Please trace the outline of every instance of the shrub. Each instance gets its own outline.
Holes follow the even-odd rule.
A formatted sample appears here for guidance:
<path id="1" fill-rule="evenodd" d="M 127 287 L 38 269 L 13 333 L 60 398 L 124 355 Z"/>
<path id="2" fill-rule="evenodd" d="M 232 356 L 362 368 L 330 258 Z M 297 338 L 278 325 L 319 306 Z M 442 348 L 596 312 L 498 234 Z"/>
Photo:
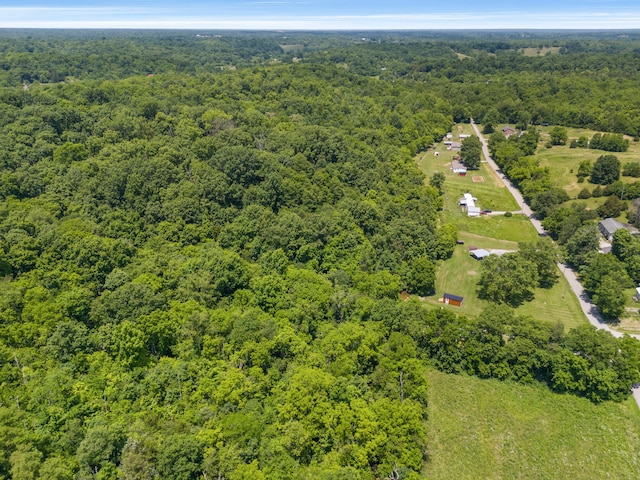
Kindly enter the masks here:
<path id="1" fill-rule="evenodd" d="M 597 198 L 602 196 L 603 192 L 602 188 L 598 185 L 593 191 L 592 193 L 592 197 Z"/>
<path id="2" fill-rule="evenodd" d="M 504 216 L 507 217 L 512 217 L 513 213 L 512 215 L 512 212 L 508 211 L 506 212 L 505 212 Z"/>
<path id="3" fill-rule="evenodd" d="M 579 193 L 578 195 L 578 199 L 586 199 L 591 198 L 592 195 L 588 188 L 583 188 Z"/>
<path id="4" fill-rule="evenodd" d="M 629 162 L 624 165 L 624 167 L 622 173 L 623 176 L 628 176 L 637 178 L 640 177 L 640 162 Z"/>

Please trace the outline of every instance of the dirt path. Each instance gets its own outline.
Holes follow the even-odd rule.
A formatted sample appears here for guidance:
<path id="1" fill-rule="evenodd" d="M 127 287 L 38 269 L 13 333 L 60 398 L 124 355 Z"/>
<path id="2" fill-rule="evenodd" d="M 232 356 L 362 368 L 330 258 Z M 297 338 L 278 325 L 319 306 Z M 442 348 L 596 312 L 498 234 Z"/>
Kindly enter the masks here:
<path id="1" fill-rule="evenodd" d="M 564 264 L 558 263 L 558 266 L 566 279 L 577 298 L 584 313 L 590 323 L 597 328 L 607 331 L 617 338 L 624 336 L 624 334 L 613 329 L 605 323 L 597 307 L 592 303 L 588 295 L 578 280 L 576 272 L 568 266 Z M 504 174 L 503 175 L 498 166 L 490 156 L 487 142 L 483 137 L 473 119 L 471 119 L 471 124 L 475 132 L 482 144 L 482 150 L 487 162 L 496 173 L 500 176 L 520 207 L 523 213 L 527 215 L 535 229 L 540 234 L 546 234 L 539 220 L 535 218 L 533 212 L 525 202 L 521 194 Z M 633 395 L 639 408 L 640 408 L 640 385 L 632 390 Z M 626 334 L 632 337 L 640 340 L 640 334 Z"/>

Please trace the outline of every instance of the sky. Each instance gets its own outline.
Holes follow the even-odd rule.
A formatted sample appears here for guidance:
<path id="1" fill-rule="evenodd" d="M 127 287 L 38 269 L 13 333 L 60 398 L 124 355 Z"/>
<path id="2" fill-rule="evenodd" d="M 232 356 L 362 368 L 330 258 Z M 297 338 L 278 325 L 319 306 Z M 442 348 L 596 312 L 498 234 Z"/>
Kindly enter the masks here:
<path id="1" fill-rule="evenodd" d="M 640 29 L 640 0 L 595 1 L 591 0 L 501 0 L 455 0 L 383 0 L 173 0 L 97 0 L 0 0 L 0 28 L 136 28 L 281 30 L 378 30 L 419 29 L 423 30 L 482 29 Z"/>

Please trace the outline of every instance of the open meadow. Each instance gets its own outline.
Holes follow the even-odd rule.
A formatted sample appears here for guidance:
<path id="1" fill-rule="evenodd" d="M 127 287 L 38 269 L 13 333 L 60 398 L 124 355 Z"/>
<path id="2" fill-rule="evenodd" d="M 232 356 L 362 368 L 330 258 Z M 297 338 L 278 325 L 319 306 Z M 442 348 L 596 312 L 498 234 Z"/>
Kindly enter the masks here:
<path id="1" fill-rule="evenodd" d="M 567 128 L 568 136 L 567 146 L 554 146 L 550 148 L 544 148 L 544 144 L 550 139 L 548 133 L 552 127 L 539 127 L 541 131 L 540 143 L 535 156 L 540 160 L 540 166 L 549 168 L 554 183 L 565 190 L 571 198 L 576 198 L 579 192 L 585 187 L 592 191 L 596 187 L 586 179 L 583 183 L 579 183 L 576 175 L 580 161 L 589 160 L 593 163 L 602 155 L 615 155 L 623 165 L 628 162 L 640 161 L 640 142 L 634 142 L 631 137 L 625 137 L 630 140 L 628 152 L 611 152 L 582 148 L 570 148 L 569 145 L 572 139 L 576 139 L 581 136 L 585 136 L 590 139 L 598 132 L 584 129 Z M 604 202 L 607 198 L 600 198 L 591 200 L 589 207 L 598 206 Z M 626 183 L 633 183 L 640 179 L 629 177 L 621 176 L 621 180 Z"/>
<path id="2" fill-rule="evenodd" d="M 428 450 L 429 458 L 424 471 L 426 477 L 433 480 L 494 479 L 586 479 L 636 479 L 640 470 L 640 413 L 632 399 L 619 403 L 607 402 L 597 405 L 576 396 L 555 394 L 542 385 L 522 385 L 511 382 L 497 381 L 430 371 L 428 377 L 430 385 L 429 392 Z"/>

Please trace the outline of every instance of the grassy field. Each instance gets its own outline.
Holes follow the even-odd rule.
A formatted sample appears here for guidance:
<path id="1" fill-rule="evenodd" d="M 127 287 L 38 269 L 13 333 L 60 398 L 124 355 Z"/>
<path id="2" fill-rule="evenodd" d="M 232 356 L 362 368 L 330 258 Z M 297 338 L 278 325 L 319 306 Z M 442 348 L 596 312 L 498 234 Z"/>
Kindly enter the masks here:
<path id="1" fill-rule="evenodd" d="M 293 53 L 302 52 L 305 50 L 305 46 L 302 44 L 281 44 L 280 47 L 283 51 L 285 53 Z"/>
<path id="2" fill-rule="evenodd" d="M 584 399 L 569 395 L 554 394 L 540 384 L 532 386 L 446 374 L 434 371 L 428 373 L 430 386 L 428 434 L 429 438 L 428 449 L 429 459 L 425 466 L 424 476 L 432 480 L 495 479 L 621 479 L 638 479 L 640 470 L 640 412 L 633 401 L 595 405 Z"/>
<path id="3" fill-rule="evenodd" d="M 436 295 L 424 298 L 427 303 L 449 309 L 458 313 L 476 317 L 485 309 L 491 307 L 492 303 L 488 301 L 479 299 L 477 295 L 480 263 L 469 255 L 467 246 L 472 245 L 488 249 L 517 250 L 517 243 L 478 235 L 467 232 L 459 232 L 459 238 L 465 241 L 465 245 L 457 246 L 452 258 L 442 263 L 438 268 L 436 283 Z M 580 307 L 578 301 L 572 293 L 565 279 L 561 277 L 559 283 L 550 289 L 536 289 L 534 300 L 524 304 L 516 309 L 516 314 L 530 316 L 554 323 L 562 323 L 567 330 L 587 321 Z M 444 292 L 465 297 L 463 305 L 459 307 L 441 304 L 438 300 Z"/>
<path id="4" fill-rule="evenodd" d="M 478 171 L 469 172 L 467 176 L 460 176 L 451 172 L 451 158 L 459 153 L 448 151 L 442 144 L 438 144 L 434 150 L 430 150 L 421 154 L 416 158 L 418 165 L 429 177 L 436 172 L 444 173 L 446 177 L 445 188 L 445 205 L 441 219 L 443 223 L 452 223 L 461 231 L 492 237 L 498 239 L 516 241 L 530 241 L 536 238 L 537 234 L 527 219 L 519 215 L 509 218 L 502 216 L 486 216 L 471 218 L 458 206 L 458 201 L 464 193 L 472 193 L 478 200 L 477 205 L 483 209 L 488 209 L 494 211 L 518 211 L 519 207 L 501 180 L 486 163 L 482 163 Z M 438 151 L 439 157 L 435 156 L 434 151 Z M 454 141 L 458 140 L 454 135 Z"/>
<path id="5" fill-rule="evenodd" d="M 568 128 L 568 141 L 566 146 L 554 146 L 548 149 L 543 146 L 549 139 L 548 132 L 553 127 L 541 127 L 541 141 L 535 157 L 540 160 L 541 166 L 549 168 L 553 179 L 556 184 L 566 190 L 571 198 L 575 198 L 584 187 L 592 190 L 596 187 L 587 181 L 579 184 L 575 174 L 578 170 L 579 163 L 584 160 L 591 160 L 592 164 L 602 155 L 611 154 L 617 156 L 623 166 L 627 162 L 640 160 L 640 142 L 633 142 L 629 136 L 630 144 L 628 152 L 607 152 L 596 150 L 577 148 L 571 149 L 568 145 L 572 139 L 576 139 L 581 136 L 585 136 L 590 139 L 596 132 L 588 130 Z M 633 183 L 640 179 L 629 177 L 620 177 L 624 183 Z M 599 205 L 604 202 L 606 198 L 599 198 L 591 202 Z"/>
<path id="6" fill-rule="evenodd" d="M 623 333 L 640 334 L 640 303 L 639 303 L 633 299 L 635 293 L 635 288 L 630 288 L 625 290 L 624 295 L 627 300 L 627 314 L 623 317 L 619 319 L 619 323 L 614 327 Z"/>
<path id="7" fill-rule="evenodd" d="M 440 264 L 437 272 L 436 295 L 424 299 L 429 304 L 452 309 L 458 313 L 473 316 L 480 314 L 484 308 L 490 308 L 491 303 L 477 298 L 477 285 L 480 264 L 468 254 L 467 248 L 471 245 L 487 249 L 517 250 L 519 242 L 530 242 L 538 239 L 538 234 L 525 216 L 517 214 L 507 218 L 503 215 L 470 217 L 459 208 L 458 201 L 463 193 L 470 192 L 478 199 L 477 206 L 495 211 L 517 211 L 519 207 L 501 180 L 486 163 L 482 163 L 480 169 L 462 177 L 452 172 L 450 166 L 451 158 L 459 153 L 447 151 L 443 144 L 437 144 L 435 148 L 417 156 L 416 160 L 420 168 L 430 177 L 436 171 L 446 175 L 444 209 L 441 213 L 441 223 L 453 223 L 458 229 L 460 239 L 465 240 L 465 245 L 457 246 L 452 258 Z M 553 289 L 536 289 L 534 301 L 524 304 L 516 310 L 518 314 L 529 315 L 555 323 L 561 322 L 568 329 L 586 321 L 576 298 L 571 294 L 565 279 L 561 278 L 560 282 Z M 462 307 L 444 305 L 438 301 L 444 292 L 465 297 Z M 457 134 L 471 132 L 470 125 L 455 125 L 453 141 L 458 141 Z M 474 177 L 482 176 L 483 182 L 474 182 Z M 439 156 L 435 156 L 434 151 L 439 152 Z"/>
<path id="8" fill-rule="evenodd" d="M 529 47 L 521 49 L 524 56 L 532 57 L 537 56 L 543 56 L 549 54 L 558 54 L 560 50 L 560 47 L 543 47 L 539 48 L 535 47 Z"/>

